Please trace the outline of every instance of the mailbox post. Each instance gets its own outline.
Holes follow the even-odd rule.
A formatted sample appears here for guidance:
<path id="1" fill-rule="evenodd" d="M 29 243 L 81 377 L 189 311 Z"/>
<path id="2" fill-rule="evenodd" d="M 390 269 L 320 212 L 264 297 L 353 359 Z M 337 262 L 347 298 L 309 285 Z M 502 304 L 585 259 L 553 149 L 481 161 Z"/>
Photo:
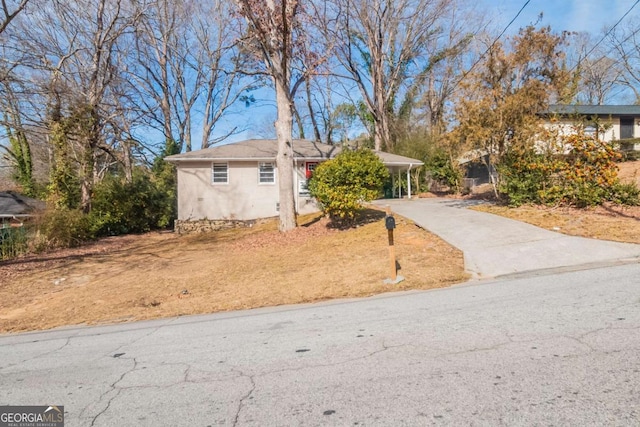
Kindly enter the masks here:
<path id="1" fill-rule="evenodd" d="M 389 205 L 387 205 L 386 209 L 385 226 L 387 230 L 388 234 L 389 253 L 390 261 L 390 279 L 386 279 L 383 283 L 390 284 L 396 284 L 405 279 L 401 276 L 397 276 L 396 260 L 394 244 L 394 240 L 393 231 L 396 227 L 395 219 L 392 214 Z"/>

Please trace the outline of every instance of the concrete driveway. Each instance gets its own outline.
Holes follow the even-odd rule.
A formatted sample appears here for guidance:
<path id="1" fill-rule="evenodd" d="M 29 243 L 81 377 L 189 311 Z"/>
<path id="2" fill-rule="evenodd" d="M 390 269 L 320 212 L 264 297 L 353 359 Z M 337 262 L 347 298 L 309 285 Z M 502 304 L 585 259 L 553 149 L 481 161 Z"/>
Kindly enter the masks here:
<path id="1" fill-rule="evenodd" d="M 379 206 L 390 205 L 392 211 L 412 220 L 417 224 L 435 234 L 464 253 L 465 268 L 476 278 L 488 278 L 535 271 L 563 268 L 573 269 L 636 262 L 640 261 L 640 245 L 613 242 L 569 236 L 550 231 L 521 222 L 491 214 L 470 210 L 469 207 L 484 202 L 450 199 L 416 199 L 412 200 L 381 200 L 374 203 Z"/>

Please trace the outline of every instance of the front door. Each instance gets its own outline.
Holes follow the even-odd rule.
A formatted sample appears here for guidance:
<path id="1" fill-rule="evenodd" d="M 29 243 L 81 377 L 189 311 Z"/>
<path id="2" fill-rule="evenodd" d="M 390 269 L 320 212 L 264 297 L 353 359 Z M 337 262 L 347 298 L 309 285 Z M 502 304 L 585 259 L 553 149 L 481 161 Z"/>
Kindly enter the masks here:
<path id="1" fill-rule="evenodd" d="M 629 139 L 634 137 L 634 117 L 620 117 L 620 139 Z"/>

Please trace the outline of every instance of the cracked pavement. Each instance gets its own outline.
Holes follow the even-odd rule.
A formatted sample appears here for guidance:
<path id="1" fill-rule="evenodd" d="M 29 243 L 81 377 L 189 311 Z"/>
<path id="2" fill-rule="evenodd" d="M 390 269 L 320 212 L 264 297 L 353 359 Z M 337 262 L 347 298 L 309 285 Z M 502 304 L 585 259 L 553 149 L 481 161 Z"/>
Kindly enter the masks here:
<path id="1" fill-rule="evenodd" d="M 640 265 L 635 264 L 479 281 L 434 291 L 393 293 L 360 300 L 348 300 L 104 326 L 60 329 L 44 332 L 0 336 L 0 403 L 15 405 L 64 405 L 66 426 L 147 426 L 400 425 L 640 425 Z"/>

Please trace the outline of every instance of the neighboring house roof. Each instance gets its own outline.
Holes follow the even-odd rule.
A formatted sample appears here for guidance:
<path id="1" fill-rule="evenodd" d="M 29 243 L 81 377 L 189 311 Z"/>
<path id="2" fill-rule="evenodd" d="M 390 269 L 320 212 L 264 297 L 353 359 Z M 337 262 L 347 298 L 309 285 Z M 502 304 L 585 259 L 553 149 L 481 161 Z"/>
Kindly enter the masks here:
<path id="1" fill-rule="evenodd" d="M 170 162 L 216 161 L 269 160 L 275 160 L 277 153 L 277 140 L 269 139 L 254 139 L 221 145 L 215 145 L 205 149 L 168 156 L 164 159 Z M 341 152 L 341 147 L 307 140 L 295 139 L 293 145 L 294 157 L 298 159 L 317 160 L 326 160 L 334 157 Z M 419 166 L 423 164 L 420 160 L 410 158 L 380 151 L 374 151 L 386 166 Z"/>
<path id="2" fill-rule="evenodd" d="M 24 217 L 29 216 L 36 211 L 44 209 L 45 203 L 41 201 L 31 198 L 25 196 L 12 191 L 0 192 L 0 218 Z"/>
<path id="3" fill-rule="evenodd" d="M 475 149 L 464 152 L 457 160 L 458 164 L 462 165 L 476 160 L 488 155 L 489 151 L 485 149 Z"/>
<path id="4" fill-rule="evenodd" d="M 542 114 L 547 115 L 555 114 L 566 115 L 587 115 L 610 116 L 640 116 L 640 105 L 549 105 L 549 108 Z"/>

